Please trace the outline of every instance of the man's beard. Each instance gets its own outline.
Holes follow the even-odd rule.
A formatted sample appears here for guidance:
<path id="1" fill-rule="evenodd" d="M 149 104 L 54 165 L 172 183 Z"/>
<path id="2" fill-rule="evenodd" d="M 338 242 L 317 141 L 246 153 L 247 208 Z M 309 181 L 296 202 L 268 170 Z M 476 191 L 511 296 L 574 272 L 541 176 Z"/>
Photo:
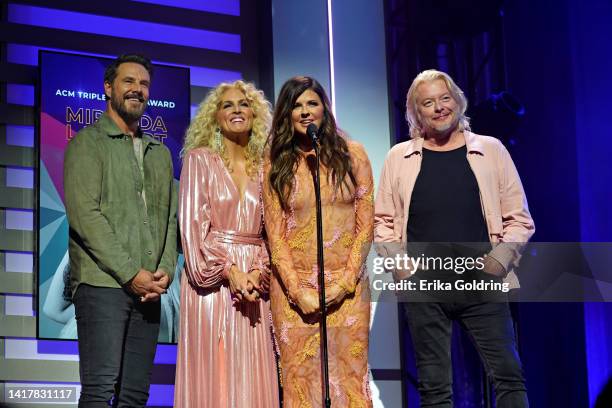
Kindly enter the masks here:
<path id="1" fill-rule="evenodd" d="M 457 123 L 454 121 L 443 125 L 439 125 L 433 128 L 435 132 L 440 133 L 444 133 L 451 129 L 452 128 L 456 127 Z"/>
<path id="2" fill-rule="evenodd" d="M 459 122 L 457 115 L 453 113 L 453 117 L 450 119 L 453 119 L 444 124 L 433 125 L 431 126 L 432 130 L 436 133 L 445 133 L 452 129 L 454 130 L 458 128 Z"/>
<path id="3" fill-rule="evenodd" d="M 127 123 L 131 123 L 139 121 L 143 114 L 146 108 L 146 102 L 143 96 L 139 94 L 128 94 L 122 97 L 112 93 L 111 96 L 111 106 L 123 120 Z M 138 97 L 142 103 L 140 108 L 127 109 L 125 102 L 129 98 L 134 97 L 134 96 Z"/>

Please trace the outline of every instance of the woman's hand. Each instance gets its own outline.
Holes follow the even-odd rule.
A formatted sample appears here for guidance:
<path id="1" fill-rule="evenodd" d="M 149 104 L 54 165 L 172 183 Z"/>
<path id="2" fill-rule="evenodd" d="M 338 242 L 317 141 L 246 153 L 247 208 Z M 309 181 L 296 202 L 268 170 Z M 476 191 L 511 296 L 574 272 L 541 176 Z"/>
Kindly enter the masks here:
<path id="1" fill-rule="evenodd" d="M 249 293 L 245 296 L 246 300 L 251 301 L 255 301 L 261 297 L 260 293 L 261 291 L 261 271 L 258 269 L 254 269 L 246 274 L 249 287 L 250 287 Z"/>
<path id="2" fill-rule="evenodd" d="M 319 301 L 318 292 L 313 289 L 302 289 L 299 294 L 296 298 L 296 303 L 300 310 L 306 315 L 314 313 L 319 311 Z"/>
<path id="3" fill-rule="evenodd" d="M 325 299 L 327 307 L 333 306 L 341 303 L 348 294 L 347 290 L 343 287 L 339 285 L 335 284 L 326 289 L 326 297 Z"/>
<path id="4" fill-rule="evenodd" d="M 238 300 L 254 301 L 258 299 L 259 293 L 254 289 L 253 278 L 249 276 L 251 274 L 243 273 L 234 265 L 231 266 L 228 278 L 230 291 Z"/>

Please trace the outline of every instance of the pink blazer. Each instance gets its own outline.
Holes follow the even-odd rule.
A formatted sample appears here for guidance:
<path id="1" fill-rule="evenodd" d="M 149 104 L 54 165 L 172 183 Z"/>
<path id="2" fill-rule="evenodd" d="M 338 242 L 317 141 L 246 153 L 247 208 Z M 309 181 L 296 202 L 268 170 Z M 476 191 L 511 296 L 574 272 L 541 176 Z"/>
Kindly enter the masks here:
<path id="1" fill-rule="evenodd" d="M 518 263 L 524 245 L 535 232 L 535 226 L 530 214 L 524 190 L 515 166 L 507 150 L 498 139 L 469 132 L 464 132 L 467 150 L 467 159 L 479 186 L 481 206 L 486 223 L 490 240 L 494 247 L 490 255 L 502 264 L 509 273 L 505 279 L 513 287 L 518 287 L 518 281 L 513 270 Z M 411 195 L 421 167 L 423 139 L 417 138 L 395 145 L 389 152 L 384 163 L 375 202 L 374 243 L 395 242 L 406 243 L 406 234 L 408 219 L 408 209 L 411 199 Z M 387 256 L 384 245 L 377 245 L 380 256 Z"/>

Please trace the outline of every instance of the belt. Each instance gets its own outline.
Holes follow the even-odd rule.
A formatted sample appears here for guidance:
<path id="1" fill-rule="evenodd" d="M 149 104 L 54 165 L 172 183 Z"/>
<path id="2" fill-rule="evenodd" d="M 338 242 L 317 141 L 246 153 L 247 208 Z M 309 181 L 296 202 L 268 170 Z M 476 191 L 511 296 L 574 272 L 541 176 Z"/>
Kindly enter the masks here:
<path id="1" fill-rule="evenodd" d="M 248 233 L 236 231 L 228 230 L 223 230 L 212 228 L 210 232 L 215 240 L 222 243 L 233 244 L 243 244 L 260 245 L 263 239 L 262 235 L 258 233 Z"/>

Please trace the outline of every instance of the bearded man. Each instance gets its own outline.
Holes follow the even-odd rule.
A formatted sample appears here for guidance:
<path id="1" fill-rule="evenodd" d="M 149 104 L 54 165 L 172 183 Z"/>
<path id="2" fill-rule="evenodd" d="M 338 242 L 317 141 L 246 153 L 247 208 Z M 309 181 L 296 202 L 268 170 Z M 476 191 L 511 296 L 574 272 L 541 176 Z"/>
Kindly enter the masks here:
<path id="1" fill-rule="evenodd" d="M 519 282 L 514 272 L 525 244 L 536 230 L 528 209 L 527 200 L 516 168 L 507 150 L 498 139 L 472 133 L 466 115 L 467 101 L 463 93 L 448 74 L 435 70 L 426 70 L 415 78 L 407 94 L 406 115 L 412 140 L 394 145 L 385 161 L 375 204 L 375 244 L 382 256 L 390 244 L 396 243 L 409 250 L 416 244 L 444 252 L 480 243 L 486 254 L 480 267 L 453 271 L 425 270 L 395 272 L 397 279 L 423 279 L 432 278 L 453 282 L 459 277 L 517 287 Z M 451 337 L 452 321 L 457 321 L 470 335 L 493 382 L 497 408 L 526 408 L 528 402 L 522 366 L 518 353 L 509 306 L 503 292 L 492 302 L 488 292 L 454 292 L 451 299 L 437 293 L 418 299 L 416 293 L 403 306 L 415 350 L 421 407 L 449 408 L 453 406 L 452 396 Z"/>
<path id="2" fill-rule="evenodd" d="M 139 123 L 147 105 L 152 72 L 151 61 L 139 55 L 121 55 L 105 69 L 104 85 L 107 107 L 103 115 L 92 125 L 81 130 L 70 142 L 66 151 L 64 165 L 65 206 L 69 224 L 69 247 L 72 295 L 76 314 L 80 363 L 81 394 L 78 407 L 108 407 L 110 402 L 117 407 L 142 407 L 146 405 L 160 323 L 160 296 L 169 286 L 176 265 L 177 200 L 173 184 L 173 170 L 170 152 L 164 145 L 142 132 Z"/>

